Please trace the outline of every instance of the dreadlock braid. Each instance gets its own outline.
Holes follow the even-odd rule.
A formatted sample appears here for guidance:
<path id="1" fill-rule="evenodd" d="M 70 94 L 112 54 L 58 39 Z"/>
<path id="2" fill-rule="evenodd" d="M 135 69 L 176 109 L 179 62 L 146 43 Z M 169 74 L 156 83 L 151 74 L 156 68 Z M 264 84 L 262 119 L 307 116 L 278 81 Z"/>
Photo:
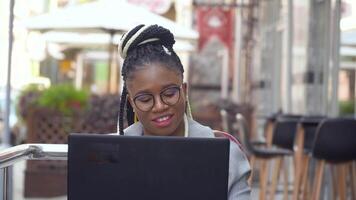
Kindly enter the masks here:
<path id="1" fill-rule="evenodd" d="M 127 89 L 125 84 L 123 87 L 123 88 L 120 100 L 120 106 L 119 121 L 119 125 L 118 127 L 120 135 L 123 135 L 124 133 L 123 129 L 124 125 L 124 116 L 123 118 L 125 106 L 126 105 L 127 118 L 128 124 L 132 124 L 134 121 L 134 114 L 133 109 L 131 105 L 127 99 L 127 93 L 128 95 Z"/>
<path id="2" fill-rule="evenodd" d="M 168 67 L 178 72 L 183 77 L 184 70 L 180 60 L 173 48 L 175 41 L 173 34 L 169 30 L 157 25 L 138 25 L 122 36 L 119 46 L 119 52 L 124 61 L 122 68 L 122 74 L 124 83 L 124 87 L 121 95 L 121 99 L 119 119 L 119 130 L 120 134 L 123 134 L 123 124 L 124 109 L 126 104 L 126 110 L 128 125 L 131 125 L 134 121 L 134 115 L 132 107 L 127 98 L 128 92 L 126 86 L 126 81 L 131 79 L 133 73 L 138 69 L 146 67 L 155 62 L 164 63 Z"/>
<path id="3" fill-rule="evenodd" d="M 129 102 L 128 100 L 126 103 L 126 105 L 127 121 L 129 125 L 133 124 L 134 122 L 134 115 L 135 117 L 133 110 L 133 108 Z"/>
<path id="4" fill-rule="evenodd" d="M 127 90 L 125 85 L 124 84 L 120 100 L 120 104 L 119 121 L 119 125 L 118 127 L 120 135 L 123 135 L 124 131 L 123 132 L 124 122 L 123 117 L 124 113 L 124 109 L 126 104 L 127 98 Z"/>

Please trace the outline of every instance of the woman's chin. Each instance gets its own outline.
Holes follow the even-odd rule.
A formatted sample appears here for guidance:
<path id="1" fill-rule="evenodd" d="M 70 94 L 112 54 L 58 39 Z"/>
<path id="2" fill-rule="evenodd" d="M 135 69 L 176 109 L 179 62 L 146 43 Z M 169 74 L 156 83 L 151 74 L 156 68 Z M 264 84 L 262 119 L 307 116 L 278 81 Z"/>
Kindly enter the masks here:
<path id="1" fill-rule="evenodd" d="M 153 130 L 149 132 L 151 133 L 147 135 L 158 136 L 175 136 L 179 135 L 175 133 L 174 130 L 170 130 L 172 129 L 167 127 L 164 131 L 164 129 L 157 130 Z"/>
<path id="2" fill-rule="evenodd" d="M 154 131 L 152 135 L 159 136 L 171 136 L 176 135 L 172 132 L 166 132 L 156 131 L 155 133 Z"/>

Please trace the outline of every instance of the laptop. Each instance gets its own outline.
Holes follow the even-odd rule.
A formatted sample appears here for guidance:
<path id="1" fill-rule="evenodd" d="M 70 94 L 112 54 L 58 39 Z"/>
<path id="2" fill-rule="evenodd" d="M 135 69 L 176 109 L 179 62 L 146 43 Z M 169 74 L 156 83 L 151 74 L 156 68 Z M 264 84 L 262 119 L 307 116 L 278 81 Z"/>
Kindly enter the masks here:
<path id="1" fill-rule="evenodd" d="M 229 140 L 225 138 L 196 138 L 149 136 L 127 136 L 92 134 L 70 134 L 68 144 L 68 200 L 96 200 L 100 199 L 111 200 L 140 200 L 144 199 L 153 200 L 222 200 L 227 199 L 229 158 Z"/>

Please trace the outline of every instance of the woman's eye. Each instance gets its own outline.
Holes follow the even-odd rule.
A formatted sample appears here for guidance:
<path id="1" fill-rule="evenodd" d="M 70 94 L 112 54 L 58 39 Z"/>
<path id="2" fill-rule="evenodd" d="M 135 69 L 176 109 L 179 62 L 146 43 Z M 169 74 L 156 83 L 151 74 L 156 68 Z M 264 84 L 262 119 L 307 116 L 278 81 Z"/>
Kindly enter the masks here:
<path id="1" fill-rule="evenodd" d="M 167 97 L 171 97 L 175 95 L 177 93 L 177 89 L 175 88 L 170 88 L 172 89 L 168 89 L 163 92 L 163 95 Z"/>
<path id="2" fill-rule="evenodd" d="M 136 101 L 145 102 L 143 103 L 148 102 L 152 100 L 152 97 L 150 96 L 142 95 L 144 96 L 140 96 L 136 98 Z"/>

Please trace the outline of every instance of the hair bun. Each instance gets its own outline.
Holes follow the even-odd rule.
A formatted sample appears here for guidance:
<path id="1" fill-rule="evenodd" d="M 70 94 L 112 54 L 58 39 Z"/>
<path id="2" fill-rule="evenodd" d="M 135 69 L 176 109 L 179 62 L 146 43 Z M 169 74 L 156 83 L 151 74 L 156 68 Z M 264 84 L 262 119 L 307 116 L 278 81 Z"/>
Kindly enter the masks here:
<path id="1" fill-rule="evenodd" d="M 167 29 L 161 26 L 155 25 L 144 25 L 142 24 L 135 27 L 123 35 L 120 41 L 119 48 L 118 46 L 120 55 L 123 59 L 125 59 L 129 51 L 143 44 L 157 42 L 169 49 L 172 49 L 175 42 L 173 34 Z"/>

